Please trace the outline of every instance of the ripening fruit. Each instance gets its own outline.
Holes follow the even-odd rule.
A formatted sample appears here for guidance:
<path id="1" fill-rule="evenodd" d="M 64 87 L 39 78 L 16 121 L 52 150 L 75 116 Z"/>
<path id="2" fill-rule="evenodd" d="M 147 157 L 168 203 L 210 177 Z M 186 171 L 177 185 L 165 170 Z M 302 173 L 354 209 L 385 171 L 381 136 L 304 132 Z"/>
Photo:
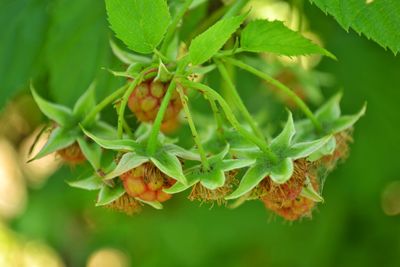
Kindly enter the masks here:
<path id="1" fill-rule="evenodd" d="M 159 110 L 161 103 L 170 83 L 163 83 L 152 80 L 148 80 L 138 85 L 134 90 L 129 99 L 128 104 L 129 109 L 133 112 L 139 121 L 144 122 L 153 122 L 155 119 Z M 164 132 L 170 132 L 176 129 L 178 125 L 178 116 L 182 108 L 182 103 L 177 90 L 174 90 L 169 104 L 166 111 L 161 129 Z"/>
<path id="2" fill-rule="evenodd" d="M 79 164 L 85 162 L 86 159 L 80 148 L 78 143 L 76 141 L 75 143 L 63 149 L 57 151 L 57 155 L 58 155 L 66 162 L 73 165 Z"/>
<path id="3" fill-rule="evenodd" d="M 331 171 L 336 167 L 337 163 L 346 160 L 349 154 L 349 144 L 353 142 L 352 133 L 352 129 L 348 129 L 350 130 L 343 131 L 338 133 L 334 135 L 336 143 L 336 147 L 332 155 L 328 155 L 323 157 L 320 161 L 319 163 L 329 171 Z"/>
<path id="4" fill-rule="evenodd" d="M 171 187 L 176 181 L 168 177 L 157 169 L 155 166 L 149 163 L 146 163 L 129 171 L 121 175 L 120 177 L 123 181 L 124 187 L 128 195 L 132 197 L 141 199 L 145 201 L 155 201 L 164 202 L 170 199 L 172 196 L 162 191 L 164 189 Z"/>
<path id="5" fill-rule="evenodd" d="M 267 208 L 287 220 L 292 221 L 299 219 L 299 218 L 311 215 L 311 211 L 315 205 L 314 201 L 304 197 L 300 196 L 300 194 L 305 184 L 306 177 L 309 177 L 312 185 L 316 191 L 320 188 L 313 170 L 307 161 L 303 159 L 294 162 L 294 172 L 291 178 L 285 183 L 280 185 L 275 183 L 268 177 L 262 181 L 261 185 L 262 189 L 257 189 L 262 191 L 261 199 Z"/>
<path id="6" fill-rule="evenodd" d="M 117 211 L 125 213 L 129 215 L 132 215 L 141 211 L 141 203 L 136 200 L 127 194 L 124 194 L 124 195 L 108 205 L 106 207 L 111 209 Z"/>

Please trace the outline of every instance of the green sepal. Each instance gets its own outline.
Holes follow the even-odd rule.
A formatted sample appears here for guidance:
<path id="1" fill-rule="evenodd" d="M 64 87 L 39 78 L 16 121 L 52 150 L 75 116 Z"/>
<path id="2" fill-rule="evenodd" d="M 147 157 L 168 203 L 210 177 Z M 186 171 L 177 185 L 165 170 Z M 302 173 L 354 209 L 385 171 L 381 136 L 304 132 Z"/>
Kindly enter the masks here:
<path id="1" fill-rule="evenodd" d="M 98 137 L 81 127 L 86 136 L 90 138 L 100 146 L 106 149 L 121 151 L 134 151 L 140 147 L 140 146 L 136 141 L 127 139 L 116 139 L 112 140 L 108 139 L 105 139 Z"/>
<path id="2" fill-rule="evenodd" d="M 293 175 L 294 167 L 293 161 L 289 158 L 286 158 L 273 165 L 272 164 L 270 176 L 271 180 L 278 184 L 282 184 L 288 181 L 291 177 Z"/>
<path id="3" fill-rule="evenodd" d="M 271 150 L 278 151 L 283 150 L 291 145 L 293 137 L 296 133 L 292 114 L 291 112 L 288 112 L 288 118 L 284 128 L 280 134 L 272 140 L 271 145 Z"/>
<path id="4" fill-rule="evenodd" d="M 332 136 L 327 136 L 317 140 L 305 142 L 296 143 L 290 147 L 286 155 L 292 159 L 295 160 L 302 158 L 306 158 L 315 153 L 327 145 L 328 143 L 332 138 Z"/>
<path id="5" fill-rule="evenodd" d="M 173 75 L 163 63 L 160 59 L 157 75 L 155 79 L 155 81 L 159 81 L 164 83 L 170 81 L 172 79 Z"/>
<path id="6" fill-rule="evenodd" d="M 117 165 L 115 169 L 109 173 L 105 174 L 104 180 L 107 180 L 112 179 L 121 175 L 149 161 L 149 159 L 150 158 L 141 156 L 133 152 L 128 152 L 123 155 Z"/>
<path id="7" fill-rule="evenodd" d="M 73 115 L 77 122 L 78 121 L 83 121 L 87 115 L 91 112 L 96 105 L 95 88 L 95 82 L 92 82 L 88 89 L 86 91 L 77 101 L 73 109 Z M 87 123 L 89 124 L 93 122 L 96 118 L 93 118 L 93 120 Z"/>
<path id="8" fill-rule="evenodd" d="M 51 133 L 46 143 L 42 149 L 31 159 L 30 158 L 29 162 L 35 160 L 36 160 L 45 156 L 61 149 L 63 149 L 73 144 L 76 140 L 79 135 L 76 131 L 69 131 L 62 128 L 56 127 Z"/>
<path id="9" fill-rule="evenodd" d="M 312 162 L 316 161 L 327 155 L 332 155 L 335 150 L 336 146 L 336 140 L 334 136 L 331 136 L 328 142 L 319 149 L 314 152 L 306 159 Z"/>
<path id="10" fill-rule="evenodd" d="M 44 99 L 40 96 L 37 93 L 33 87 L 32 83 L 31 86 L 31 91 L 34 99 L 39 108 L 44 115 L 50 119 L 56 122 L 58 125 L 63 126 L 69 126 L 73 124 L 74 123 L 72 111 L 68 108 L 64 106 L 52 103 Z"/>
<path id="11" fill-rule="evenodd" d="M 323 105 L 315 112 L 315 115 L 318 121 L 323 122 L 327 122 L 338 119 L 341 115 L 340 102 L 342 98 L 343 94 L 342 92 L 338 92 L 333 96 Z"/>
<path id="12" fill-rule="evenodd" d="M 129 65 L 137 63 L 142 63 L 147 64 L 151 63 L 151 59 L 147 57 L 140 55 L 132 53 L 130 53 L 122 49 L 111 39 L 110 40 L 110 44 L 113 54 L 122 62 Z"/>
<path id="13" fill-rule="evenodd" d="M 228 172 L 237 169 L 239 169 L 247 167 L 252 165 L 257 161 L 254 159 L 228 159 L 221 162 L 220 166 L 223 171 Z"/>
<path id="14" fill-rule="evenodd" d="M 166 152 L 174 155 L 178 157 L 179 158 L 196 161 L 200 161 L 200 156 L 197 154 L 189 150 L 187 150 L 177 145 L 173 144 L 165 144 L 163 147 L 163 148 Z"/>
<path id="15" fill-rule="evenodd" d="M 221 170 L 216 168 L 211 169 L 213 170 L 208 171 L 190 174 L 190 176 L 192 175 L 198 179 L 203 186 L 211 190 L 214 190 L 224 185 L 226 179 L 224 171 Z"/>
<path id="16" fill-rule="evenodd" d="M 195 177 L 191 177 L 187 175 L 186 174 L 187 180 L 188 182 L 185 184 L 178 182 L 177 182 L 171 187 L 167 189 L 163 189 L 164 192 L 170 194 L 174 194 L 182 192 L 186 190 L 194 185 L 199 182 L 199 179 Z"/>
<path id="17" fill-rule="evenodd" d="M 324 202 L 324 200 L 322 196 L 317 192 L 315 190 L 310 181 L 309 177 L 306 177 L 305 185 L 304 186 L 300 194 L 300 196 L 305 197 L 315 202 Z"/>
<path id="18" fill-rule="evenodd" d="M 365 103 L 364 105 L 360 110 L 359 112 L 354 115 L 348 115 L 342 116 L 329 125 L 328 130 L 331 133 L 338 133 L 347 129 L 348 129 L 354 125 L 361 117 L 365 115 L 367 105 Z"/>
<path id="19" fill-rule="evenodd" d="M 95 170 L 97 170 L 101 168 L 101 149 L 97 144 L 93 142 L 89 142 L 82 137 L 78 137 L 77 140 L 80 148 L 83 154 Z"/>
<path id="20" fill-rule="evenodd" d="M 271 171 L 271 165 L 266 162 L 264 158 L 260 158 L 262 159 L 257 160 L 257 162 L 247 170 L 242 179 L 237 189 L 232 193 L 226 197 L 224 198 L 228 200 L 237 198 L 249 192 L 254 188 L 266 177 L 270 175 Z"/>
<path id="21" fill-rule="evenodd" d="M 105 184 L 104 183 L 99 192 L 98 197 L 96 204 L 96 206 L 102 206 L 107 205 L 113 202 L 121 197 L 125 194 L 125 190 L 122 183 L 121 182 L 117 182 L 114 186 L 115 187 L 111 187 Z"/>
<path id="22" fill-rule="evenodd" d="M 183 173 L 182 167 L 180 162 L 178 158 L 174 155 L 172 155 L 166 152 L 167 151 L 160 150 L 155 154 L 150 157 L 150 161 L 162 172 L 173 179 L 174 179 L 181 183 L 186 184 L 187 182 L 185 175 Z"/>
<path id="23" fill-rule="evenodd" d="M 75 181 L 67 181 L 67 184 L 72 187 L 90 191 L 98 190 L 101 189 L 104 184 L 101 178 L 102 177 L 100 177 L 96 175 L 91 175 L 90 177 Z"/>
<path id="24" fill-rule="evenodd" d="M 159 210 L 163 209 L 163 206 L 160 202 L 156 201 L 145 201 L 139 198 L 134 198 L 138 201 L 145 204 L 150 206 L 154 208 L 155 209 Z"/>

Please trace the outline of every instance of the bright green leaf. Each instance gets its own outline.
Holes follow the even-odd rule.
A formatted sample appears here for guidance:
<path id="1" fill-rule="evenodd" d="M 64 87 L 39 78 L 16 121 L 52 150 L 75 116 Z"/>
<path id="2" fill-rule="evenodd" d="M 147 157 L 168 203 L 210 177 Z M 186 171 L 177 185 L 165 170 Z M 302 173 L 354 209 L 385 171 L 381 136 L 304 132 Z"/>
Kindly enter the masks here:
<path id="1" fill-rule="evenodd" d="M 319 54 L 328 56 L 335 59 L 335 56 L 328 51 L 313 43 L 304 37 L 299 33 L 291 30 L 285 26 L 281 21 L 256 20 L 248 24 L 241 34 L 241 50 L 252 52 L 269 52 L 281 55 L 293 56 L 313 54 Z"/>
<path id="2" fill-rule="evenodd" d="M 161 42 L 170 22 L 170 16 L 166 0 L 106 0 L 106 7 L 110 24 L 117 37 L 125 43 L 133 51 L 145 54 L 151 53 L 158 45 Z"/>
<path id="3" fill-rule="evenodd" d="M 198 65 L 203 63 L 210 59 L 214 55 L 220 50 L 230 37 L 239 27 L 247 16 L 247 13 L 239 16 L 223 19 L 219 21 L 203 33 L 201 34 L 193 40 L 189 48 L 189 53 L 191 61 L 194 65 Z"/>
<path id="4" fill-rule="evenodd" d="M 149 161 L 148 157 L 144 157 L 132 152 L 128 152 L 130 153 L 125 153 L 121 158 L 116 168 L 105 176 L 104 179 L 111 179 L 119 176 L 143 164 Z"/>

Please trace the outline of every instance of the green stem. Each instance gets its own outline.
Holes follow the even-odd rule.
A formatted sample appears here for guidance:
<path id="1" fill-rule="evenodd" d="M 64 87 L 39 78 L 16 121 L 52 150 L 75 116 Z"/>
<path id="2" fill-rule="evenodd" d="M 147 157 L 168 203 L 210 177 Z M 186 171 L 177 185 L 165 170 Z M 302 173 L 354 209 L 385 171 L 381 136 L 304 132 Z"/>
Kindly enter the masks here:
<path id="1" fill-rule="evenodd" d="M 250 0 L 236 0 L 229 9 L 227 13 L 223 16 L 223 18 L 227 18 L 232 17 L 240 13 L 240 12 L 243 8 L 249 1 Z"/>
<path id="2" fill-rule="evenodd" d="M 289 88 L 280 82 L 273 78 L 267 74 L 258 70 L 251 66 L 241 61 L 231 58 L 224 58 L 223 60 L 255 75 L 278 88 L 287 95 L 290 99 L 296 103 L 296 104 L 311 121 L 315 127 L 318 131 L 322 131 L 322 127 L 320 123 L 309 108 L 300 97 L 299 97 Z"/>
<path id="3" fill-rule="evenodd" d="M 249 124 L 253 131 L 259 138 L 264 139 L 264 136 L 262 132 L 259 128 L 244 104 L 239 94 L 238 93 L 236 88 L 232 81 L 226 68 L 220 61 L 216 60 L 214 60 L 218 68 L 220 73 L 225 81 L 227 86 L 227 89 L 229 89 L 230 94 L 233 98 L 233 99 L 239 110 Z"/>
<path id="4" fill-rule="evenodd" d="M 265 141 L 250 133 L 242 126 L 233 114 L 229 106 L 223 98 L 215 91 L 211 88 L 203 84 L 194 82 L 187 80 L 182 80 L 181 83 L 185 86 L 198 90 L 204 93 L 211 99 L 218 101 L 225 114 L 227 119 L 238 132 L 245 138 L 259 147 L 261 151 L 262 151 L 268 156 L 271 161 L 277 161 L 277 156 L 272 152 L 268 146 Z"/>
<path id="5" fill-rule="evenodd" d="M 162 54 L 166 54 L 169 45 L 173 38 L 176 31 L 176 28 L 186 12 L 189 8 L 193 1 L 194 0 L 186 0 L 182 6 L 182 8 L 178 11 L 170 25 L 164 39 L 163 43 L 161 47 L 161 52 Z"/>
<path id="6" fill-rule="evenodd" d="M 224 134 L 223 124 L 220 112 L 216 104 L 214 99 L 207 97 L 214 115 L 214 117 L 217 123 L 217 132 L 219 137 L 222 141 L 226 141 Z"/>
<path id="7" fill-rule="evenodd" d="M 121 87 L 108 96 L 94 107 L 91 111 L 86 117 L 84 121 L 83 120 L 82 125 L 85 125 L 95 118 L 98 113 L 100 112 L 107 106 L 114 101 L 123 94 L 123 93 L 126 89 L 127 85 L 126 83 L 125 85 Z"/>
<path id="8" fill-rule="evenodd" d="M 117 131 L 118 135 L 118 138 L 122 139 L 123 135 L 123 126 L 125 110 L 130 96 L 135 88 L 142 82 L 145 71 L 144 71 L 139 74 L 139 76 L 134 79 L 125 92 L 122 98 L 119 109 L 118 110 L 118 127 Z"/>
<path id="9" fill-rule="evenodd" d="M 203 147 L 199 136 L 193 119 L 187 102 L 187 97 L 179 86 L 176 90 L 177 90 L 180 96 L 180 97 L 187 120 L 193 136 L 193 138 L 198 149 L 200 155 L 201 161 L 205 171 L 209 171 L 210 167 L 205 151 Z"/>

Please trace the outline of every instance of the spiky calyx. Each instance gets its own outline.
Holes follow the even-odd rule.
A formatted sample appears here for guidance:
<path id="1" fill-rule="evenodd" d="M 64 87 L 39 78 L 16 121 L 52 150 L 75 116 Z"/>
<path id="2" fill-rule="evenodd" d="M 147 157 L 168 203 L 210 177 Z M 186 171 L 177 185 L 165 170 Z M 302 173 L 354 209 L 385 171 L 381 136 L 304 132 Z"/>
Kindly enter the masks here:
<path id="1" fill-rule="evenodd" d="M 163 83 L 152 80 L 147 80 L 138 85 L 130 96 L 129 98 L 128 105 L 129 109 L 133 112 L 139 121 L 144 122 L 153 122 L 155 119 L 159 110 L 161 103 L 170 83 Z M 166 111 L 161 129 L 164 132 L 170 132 L 176 129 L 178 125 L 178 116 L 182 108 L 182 102 L 176 89 L 172 95 L 171 99 Z"/>
<path id="2" fill-rule="evenodd" d="M 349 154 L 350 150 L 349 144 L 353 142 L 352 131 L 354 130 L 351 128 L 344 131 L 338 133 L 334 135 L 335 141 L 336 141 L 336 145 L 335 149 L 331 155 L 324 156 L 320 161 L 319 164 L 323 167 L 329 171 L 332 171 L 336 166 L 339 163 L 346 160 Z"/>
<path id="3" fill-rule="evenodd" d="M 72 165 L 80 164 L 86 161 L 86 157 L 84 155 L 77 142 L 75 142 L 75 143 L 63 149 L 57 151 L 57 155 L 61 157 L 63 161 Z"/>
<path id="4" fill-rule="evenodd" d="M 224 198 L 232 192 L 234 187 L 238 185 L 239 181 L 234 177 L 237 175 L 237 171 L 231 171 L 226 174 L 226 180 L 224 185 L 214 190 L 211 190 L 205 187 L 200 183 L 194 185 L 190 194 L 188 197 L 189 200 L 194 201 L 196 200 L 202 203 L 215 203 L 220 206 L 228 204 Z"/>
<path id="5" fill-rule="evenodd" d="M 106 206 L 107 208 L 120 212 L 125 213 L 128 215 L 132 215 L 140 212 L 141 210 L 141 206 L 142 206 L 140 202 L 136 200 L 132 197 L 127 194 L 125 194 L 110 204 Z"/>
<path id="6" fill-rule="evenodd" d="M 160 171 L 153 164 L 149 163 L 145 163 L 140 166 L 133 169 L 127 172 L 120 176 L 121 180 L 123 181 L 124 187 L 128 195 L 132 197 L 141 199 L 145 201 L 155 201 L 164 202 L 170 199 L 171 195 L 164 192 L 163 190 L 172 186 L 175 182 L 177 181 L 167 176 Z"/>
<path id="7" fill-rule="evenodd" d="M 310 216 L 312 210 L 315 205 L 314 201 L 300 195 L 308 176 L 316 192 L 320 188 L 314 171 L 309 163 L 305 159 L 301 159 L 294 162 L 294 171 L 292 177 L 285 183 L 280 185 L 275 183 L 268 177 L 264 179 L 257 190 L 261 194 L 260 196 L 266 207 L 286 220 L 293 221 L 306 216 Z"/>

